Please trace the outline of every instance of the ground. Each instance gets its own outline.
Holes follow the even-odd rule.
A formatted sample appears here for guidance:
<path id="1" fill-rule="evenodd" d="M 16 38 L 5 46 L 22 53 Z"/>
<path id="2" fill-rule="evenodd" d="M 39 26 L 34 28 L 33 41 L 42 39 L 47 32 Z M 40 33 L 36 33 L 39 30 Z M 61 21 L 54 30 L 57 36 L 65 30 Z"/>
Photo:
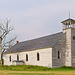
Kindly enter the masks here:
<path id="1" fill-rule="evenodd" d="M 41 72 L 37 71 L 10 71 L 4 70 L 0 70 L 0 75 L 75 75 L 75 71 L 44 71 L 46 72 L 40 71 Z"/>

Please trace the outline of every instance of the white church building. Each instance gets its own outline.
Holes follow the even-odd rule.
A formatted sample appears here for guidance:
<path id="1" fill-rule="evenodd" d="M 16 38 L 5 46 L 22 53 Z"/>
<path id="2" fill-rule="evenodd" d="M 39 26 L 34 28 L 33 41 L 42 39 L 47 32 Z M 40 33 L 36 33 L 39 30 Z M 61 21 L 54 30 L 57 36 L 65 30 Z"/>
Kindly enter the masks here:
<path id="1" fill-rule="evenodd" d="M 75 20 L 69 18 L 69 19 L 66 20 L 61 22 L 63 26 L 63 32 L 60 32 L 55 34 L 42 37 L 35 39 L 30 40 L 21 42 L 17 42 L 12 48 L 4 53 L 4 65 L 33 65 L 44 66 L 48 67 L 53 68 L 64 66 L 75 66 Z"/>

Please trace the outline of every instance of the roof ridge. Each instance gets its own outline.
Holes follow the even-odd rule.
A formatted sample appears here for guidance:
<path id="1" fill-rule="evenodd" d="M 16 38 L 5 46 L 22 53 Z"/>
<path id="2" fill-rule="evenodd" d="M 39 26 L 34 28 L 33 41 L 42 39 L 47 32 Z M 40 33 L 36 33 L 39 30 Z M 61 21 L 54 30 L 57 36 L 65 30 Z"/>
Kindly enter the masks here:
<path id="1" fill-rule="evenodd" d="M 21 43 L 31 41 L 38 39 L 44 38 L 50 36 L 56 35 L 64 32 L 58 32 L 60 33 L 56 33 L 49 35 L 43 36 L 36 38 L 24 41 L 18 43 Z"/>

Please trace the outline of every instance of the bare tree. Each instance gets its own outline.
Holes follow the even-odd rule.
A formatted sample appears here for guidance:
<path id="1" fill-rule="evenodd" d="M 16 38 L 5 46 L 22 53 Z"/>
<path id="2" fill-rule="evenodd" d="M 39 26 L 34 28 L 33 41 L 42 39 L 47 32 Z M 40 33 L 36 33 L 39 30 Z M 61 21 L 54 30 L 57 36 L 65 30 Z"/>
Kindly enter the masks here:
<path id="1" fill-rule="evenodd" d="M 10 49 L 14 44 L 14 42 L 16 38 L 17 37 L 12 38 L 9 40 L 6 39 L 9 33 L 13 30 L 13 26 L 10 26 L 10 20 L 6 19 L 4 22 L 4 24 L 2 23 L 0 23 L 0 33 L 1 45 L 1 63 L 3 66 L 3 55 L 5 51 Z"/>

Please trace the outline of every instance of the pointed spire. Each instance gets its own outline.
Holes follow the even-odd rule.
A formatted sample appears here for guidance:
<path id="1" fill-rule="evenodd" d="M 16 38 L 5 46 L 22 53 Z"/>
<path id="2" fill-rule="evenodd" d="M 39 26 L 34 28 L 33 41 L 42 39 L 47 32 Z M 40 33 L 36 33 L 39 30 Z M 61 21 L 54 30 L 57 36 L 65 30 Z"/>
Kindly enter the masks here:
<path id="1" fill-rule="evenodd" d="M 69 20 L 70 18 L 70 10 L 69 12 Z"/>

